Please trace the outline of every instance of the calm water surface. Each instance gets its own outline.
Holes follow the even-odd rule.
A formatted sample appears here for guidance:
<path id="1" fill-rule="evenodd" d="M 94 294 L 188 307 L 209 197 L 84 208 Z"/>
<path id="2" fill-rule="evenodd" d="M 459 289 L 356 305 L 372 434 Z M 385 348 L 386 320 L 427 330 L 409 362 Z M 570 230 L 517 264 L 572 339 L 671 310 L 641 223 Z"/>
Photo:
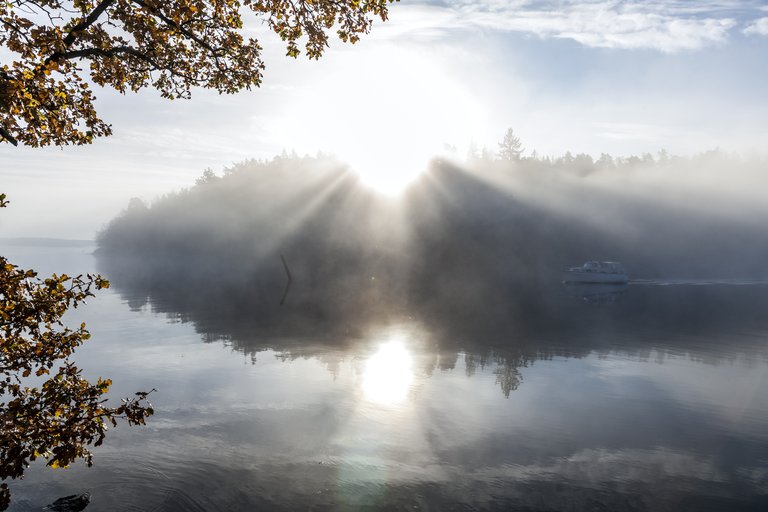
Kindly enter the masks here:
<path id="1" fill-rule="evenodd" d="M 76 356 L 88 377 L 110 376 L 113 399 L 152 388 L 156 414 L 145 428 L 119 426 L 95 452 L 94 466 L 55 470 L 33 465 L 22 482 L 11 482 L 15 511 L 36 510 L 59 497 L 88 490 L 93 496 L 88 511 L 321 510 L 768 510 L 768 285 L 751 282 L 699 282 L 648 280 L 619 291 L 546 287 L 550 306 L 507 318 L 502 305 L 485 315 L 486 306 L 441 318 L 393 307 L 392 314 L 329 330 L 320 319 L 315 330 L 265 329 L 257 322 L 231 320 L 231 329 L 209 323 L 169 301 L 116 285 L 70 315 L 71 322 L 85 321 L 94 336 Z M 1 251 L 15 263 L 49 272 L 81 272 L 95 269 L 91 246 L 6 246 Z"/>

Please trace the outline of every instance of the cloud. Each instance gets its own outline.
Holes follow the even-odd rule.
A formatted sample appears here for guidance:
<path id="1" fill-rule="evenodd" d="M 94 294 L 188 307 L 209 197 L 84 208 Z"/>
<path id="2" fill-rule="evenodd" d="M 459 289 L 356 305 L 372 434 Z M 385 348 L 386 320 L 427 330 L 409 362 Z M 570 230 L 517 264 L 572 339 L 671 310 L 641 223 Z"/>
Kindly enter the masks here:
<path id="1" fill-rule="evenodd" d="M 674 0 L 638 1 L 599 0 L 525 1 L 482 0 L 478 1 L 458 0 L 459 1 L 421 4 L 402 16 L 401 21 L 411 29 L 413 37 L 445 35 L 452 30 L 473 30 L 484 29 L 532 34 L 541 38 L 570 39 L 588 47 L 632 49 L 651 49 L 667 53 L 696 50 L 726 42 L 732 29 L 741 23 L 750 23 L 762 10 L 760 3 L 723 0 L 692 2 Z M 764 28 L 759 20 L 753 22 L 748 29 L 755 32 Z M 393 19 L 400 17 L 393 11 Z M 435 21 L 430 24 L 430 15 Z"/>
<path id="2" fill-rule="evenodd" d="M 748 35 L 753 35 L 768 36 L 768 17 L 764 17 L 753 21 L 745 28 L 743 32 Z"/>

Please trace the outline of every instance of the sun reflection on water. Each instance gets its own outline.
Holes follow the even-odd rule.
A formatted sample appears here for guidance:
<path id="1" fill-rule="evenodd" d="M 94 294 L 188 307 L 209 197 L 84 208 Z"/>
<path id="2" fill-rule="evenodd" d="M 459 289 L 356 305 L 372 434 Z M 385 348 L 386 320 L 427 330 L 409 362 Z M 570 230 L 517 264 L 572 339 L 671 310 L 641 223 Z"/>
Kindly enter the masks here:
<path id="1" fill-rule="evenodd" d="M 410 353 L 401 341 L 395 340 L 380 345 L 377 352 L 372 355 L 366 362 L 363 376 L 362 387 L 365 398 L 371 402 L 382 405 L 396 405 L 402 403 L 407 396 L 413 381 L 413 359 Z"/>

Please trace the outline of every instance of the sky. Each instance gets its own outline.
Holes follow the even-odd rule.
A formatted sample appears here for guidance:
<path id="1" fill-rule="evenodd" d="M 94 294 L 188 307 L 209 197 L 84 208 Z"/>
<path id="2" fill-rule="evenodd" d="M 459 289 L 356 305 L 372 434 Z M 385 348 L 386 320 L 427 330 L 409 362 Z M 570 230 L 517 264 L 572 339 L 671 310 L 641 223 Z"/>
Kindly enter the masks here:
<path id="1" fill-rule="evenodd" d="M 96 87 L 96 109 L 113 127 L 114 135 L 90 146 L 35 149 L 0 145 L 0 188 L 13 202 L 0 216 L 0 237 L 24 236 L 90 239 L 135 196 L 150 201 L 165 193 L 191 186 L 206 167 L 219 172 L 223 167 L 248 158 L 271 158 L 284 150 L 300 154 L 332 153 L 364 173 L 416 173 L 434 155 L 451 151 L 460 159 L 470 146 L 495 150 L 506 129 L 512 126 L 529 154 L 560 155 L 566 152 L 625 155 L 664 150 L 684 156 L 716 148 L 745 153 L 765 152 L 768 147 L 768 2 L 719 0 L 407 1 L 391 5 L 389 21 L 375 23 L 372 31 L 354 46 L 334 42 L 319 61 L 285 58 L 282 43 L 254 20 L 245 27 L 261 39 L 267 68 L 261 88 L 228 96 L 197 89 L 190 100 L 166 101 L 151 89 L 125 95 Z"/>

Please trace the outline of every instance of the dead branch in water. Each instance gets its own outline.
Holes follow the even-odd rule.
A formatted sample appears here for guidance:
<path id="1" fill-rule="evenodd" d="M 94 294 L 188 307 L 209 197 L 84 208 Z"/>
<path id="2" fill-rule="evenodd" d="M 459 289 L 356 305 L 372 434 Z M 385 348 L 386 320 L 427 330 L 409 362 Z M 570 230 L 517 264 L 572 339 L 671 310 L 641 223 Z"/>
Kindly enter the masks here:
<path id="1" fill-rule="evenodd" d="M 281 253 L 280 257 L 284 267 L 285 272 L 287 276 L 287 281 L 283 296 L 282 297 L 280 303 L 281 307 L 283 305 L 287 297 L 292 281 L 292 276 L 286 261 L 283 255 Z"/>

